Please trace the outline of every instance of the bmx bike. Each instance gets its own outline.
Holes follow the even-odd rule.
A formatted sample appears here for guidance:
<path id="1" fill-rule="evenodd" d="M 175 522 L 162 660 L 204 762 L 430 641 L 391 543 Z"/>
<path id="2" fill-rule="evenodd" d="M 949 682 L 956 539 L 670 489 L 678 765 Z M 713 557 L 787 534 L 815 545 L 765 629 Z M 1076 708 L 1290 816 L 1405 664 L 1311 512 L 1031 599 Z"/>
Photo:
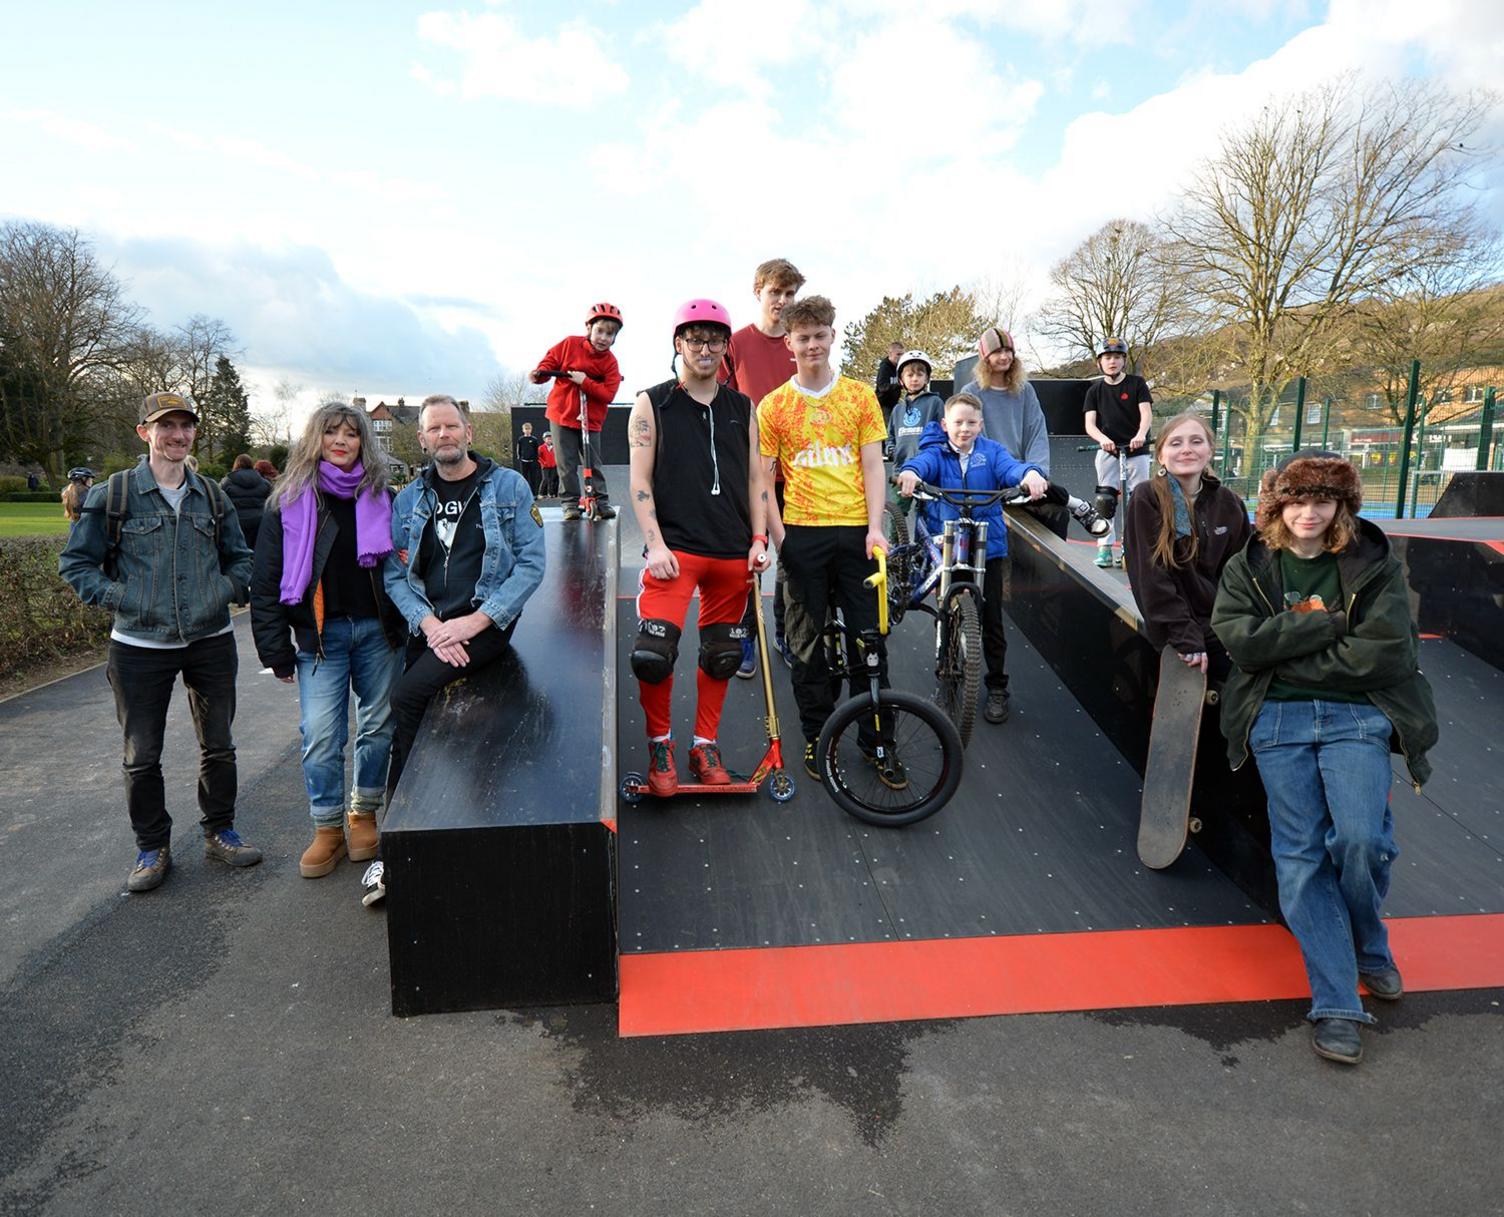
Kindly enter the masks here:
<path id="1" fill-rule="evenodd" d="M 867 682 L 867 689 L 838 705 L 824 725 L 816 747 L 816 765 L 827 793 L 845 812 L 864 822 L 888 828 L 912 824 L 938 812 L 953 796 L 963 776 L 964 747 L 954 724 L 933 702 L 915 694 L 881 687 L 882 640 L 889 632 L 888 556 L 877 548 L 878 572 L 864 581 L 878 596 L 878 629 L 855 632 L 836 616 L 828 620 L 822 635 L 833 686 L 840 681 Z"/>
<path id="2" fill-rule="evenodd" d="M 955 726 L 963 745 L 969 743 L 974 727 L 983 669 L 982 612 L 989 522 L 972 517 L 975 510 L 995 504 L 1028 500 L 1028 491 L 1016 486 L 992 490 L 947 489 L 920 482 L 915 486 L 915 500 L 944 502 L 959 510 L 959 518 L 945 521 L 939 539 L 927 533 L 910 542 L 904 516 L 894 508 L 885 513 L 885 532 L 896 541 L 890 556 L 889 612 L 897 620 L 912 609 L 935 618 L 935 702 Z"/>

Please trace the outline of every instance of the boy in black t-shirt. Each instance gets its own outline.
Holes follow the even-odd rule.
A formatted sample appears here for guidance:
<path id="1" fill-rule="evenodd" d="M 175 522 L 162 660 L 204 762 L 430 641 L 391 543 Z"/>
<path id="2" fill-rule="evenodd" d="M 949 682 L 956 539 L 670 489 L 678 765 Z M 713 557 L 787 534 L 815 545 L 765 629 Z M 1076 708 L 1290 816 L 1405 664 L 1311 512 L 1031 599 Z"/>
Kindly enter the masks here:
<path id="1" fill-rule="evenodd" d="M 1115 514 L 1120 493 L 1126 495 L 1150 477 L 1149 433 L 1152 419 L 1152 396 L 1144 379 L 1134 374 L 1126 374 L 1127 344 L 1120 338 L 1110 338 L 1103 343 L 1096 357 L 1104 378 L 1089 386 L 1084 405 L 1085 432 L 1100 446 L 1095 458 L 1097 509 L 1110 522 Z M 1111 528 L 1099 538 L 1096 565 L 1104 568 L 1122 564 L 1121 557 L 1114 558 L 1115 529 Z M 1126 453 L 1126 487 L 1120 487 L 1119 452 Z"/>

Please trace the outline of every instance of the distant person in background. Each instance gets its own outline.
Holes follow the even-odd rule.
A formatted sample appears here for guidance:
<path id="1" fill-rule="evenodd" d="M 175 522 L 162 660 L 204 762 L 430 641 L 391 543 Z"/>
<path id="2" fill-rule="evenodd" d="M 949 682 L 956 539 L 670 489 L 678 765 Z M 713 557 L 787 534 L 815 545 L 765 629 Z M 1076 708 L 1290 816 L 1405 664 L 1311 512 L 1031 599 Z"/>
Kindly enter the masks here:
<path id="1" fill-rule="evenodd" d="M 540 498 L 556 498 L 559 491 L 557 467 L 557 457 L 553 447 L 551 434 L 545 433 L 539 446 Z"/>
<path id="2" fill-rule="evenodd" d="M 886 423 L 893 407 L 901 396 L 903 387 L 899 379 L 899 364 L 905 348 L 901 342 L 895 341 L 889 343 L 885 357 L 878 364 L 875 381 L 877 398 Z"/>
<path id="3" fill-rule="evenodd" d="M 1107 338 L 1098 351 L 1098 363 L 1104 377 L 1089 385 L 1083 409 L 1085 433 L 1100 446 L 1095 456 L 1098 502 L 1108 508 L 1101 513 L 1111 522 L 1120 492 L 1119 452 L 1126 453 L 1126 495 L 1130 495 L 1150 477 L 1149 435 L 1152 421 L 1152 395 L 1144 378 L 1126 372 L 1127 343 L 1119 338 Z M 1098 543 L 1097 566 L 1105 568 L 1126 562 L 1113 554 L 1114 532 L 1110 530 Z"/>
<path id="4" fill-rule="evenodd" d="M 76 467 L 68 471 L 68 483 L 60 494 L 65 516 L 70 521 L 70 528 L 79 522 L 87 494 L 94 482 L 94 472 L 86 467 Z"/>
<path id="5" fill-rule="evenodd" d="M 528 484 L 530 491 L 536 496 L 539 492 L 541 481 L 541 467 L 539 458 L 540 440 L 534 436 L 532 424 L 524 421 L 521 430 L 521 434 L 514 443 L 514 450 L 517 471 L 521 473 Z"/>
<path id="6" fill-rule="evenodd" d="M 235 457 L 231 472 L 220 482 L 234 507 L 248 546 L 255 549 L 266 502 L 272 488 L 270 482 L 254 469 L 252 459 L 247 453 Z"/>
<path id="7" fill-rule="evenodd" d="M 28 492 L 35 492 L 40 489 L 40 479 L 38 475 L 35 471 L 29 471 L 26 476 L 26 484 Z"/>
<path id="8" fill-rule="evenodd" d="M 274 464 L 265 458 L 254 461 L 253 469 L 269 482 L 275 482 L 280 475 Z"/>

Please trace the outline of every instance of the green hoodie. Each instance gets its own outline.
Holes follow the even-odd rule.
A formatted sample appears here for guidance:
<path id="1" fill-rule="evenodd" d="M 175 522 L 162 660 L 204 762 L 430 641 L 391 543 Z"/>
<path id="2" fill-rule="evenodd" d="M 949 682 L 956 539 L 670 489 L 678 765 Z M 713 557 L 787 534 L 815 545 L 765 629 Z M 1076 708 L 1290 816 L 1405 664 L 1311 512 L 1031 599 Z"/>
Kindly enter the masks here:
<path id="1" fill-rule="evenodd" d="M 1359 518 L 1357 535 L 1337 559 L 1344 596 L 1341 611 L 1300 613 L 1274 608 L 1283 603 L 1283 586 L 1277 557 L 1256 534 L 1224 569 L 1210 624 L 1236 664 L 1221 693 L 1221 725 L 1233 770 L 1248 760 L 1248 738 L 1273 676 L 1296 685 L 1363 694 L 1389 718 L 1417 790 L 1431 776 L 1426 754 L 1438 738 L 1437 716 L 1430 687 L 1418 666 L 1419 635 L 1411 614 L 1402 564 L 1393 555 L 1386 535 L 1374 524 Z"/>

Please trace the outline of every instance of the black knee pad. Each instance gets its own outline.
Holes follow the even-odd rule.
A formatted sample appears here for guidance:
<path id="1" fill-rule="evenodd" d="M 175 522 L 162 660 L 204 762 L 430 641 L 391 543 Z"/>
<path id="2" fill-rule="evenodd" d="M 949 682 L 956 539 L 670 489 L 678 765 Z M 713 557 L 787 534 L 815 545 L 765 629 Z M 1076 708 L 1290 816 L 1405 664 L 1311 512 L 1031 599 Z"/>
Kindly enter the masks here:
<path id="1" fill-rule="evenodd" d="M 651 684 L 661 683 L 672 675 L 678 651 L 681 628 L 668 621 L 656 619 L 644 619 L 639 621 L 639 633 L 630 656 L 630 662 L 633 673 L 641 681 Z"/>
<path id="2" fill-rule="evenodd" d="M 744 641 L 751 635 L 745 624 L 738 622 L 701 626 L 700 633 L 699 666 L 708 675 L 717 680 L 729 679 L 739 669 L 742 659 Z"/>
<path id="3" fill-rule="evenodd" d="M 1094 508 L 1102 518 L 1111 521 L 1115 515 L 1120 495 L 1119 487 L 1098 485 L 1095 489 Z"/>

